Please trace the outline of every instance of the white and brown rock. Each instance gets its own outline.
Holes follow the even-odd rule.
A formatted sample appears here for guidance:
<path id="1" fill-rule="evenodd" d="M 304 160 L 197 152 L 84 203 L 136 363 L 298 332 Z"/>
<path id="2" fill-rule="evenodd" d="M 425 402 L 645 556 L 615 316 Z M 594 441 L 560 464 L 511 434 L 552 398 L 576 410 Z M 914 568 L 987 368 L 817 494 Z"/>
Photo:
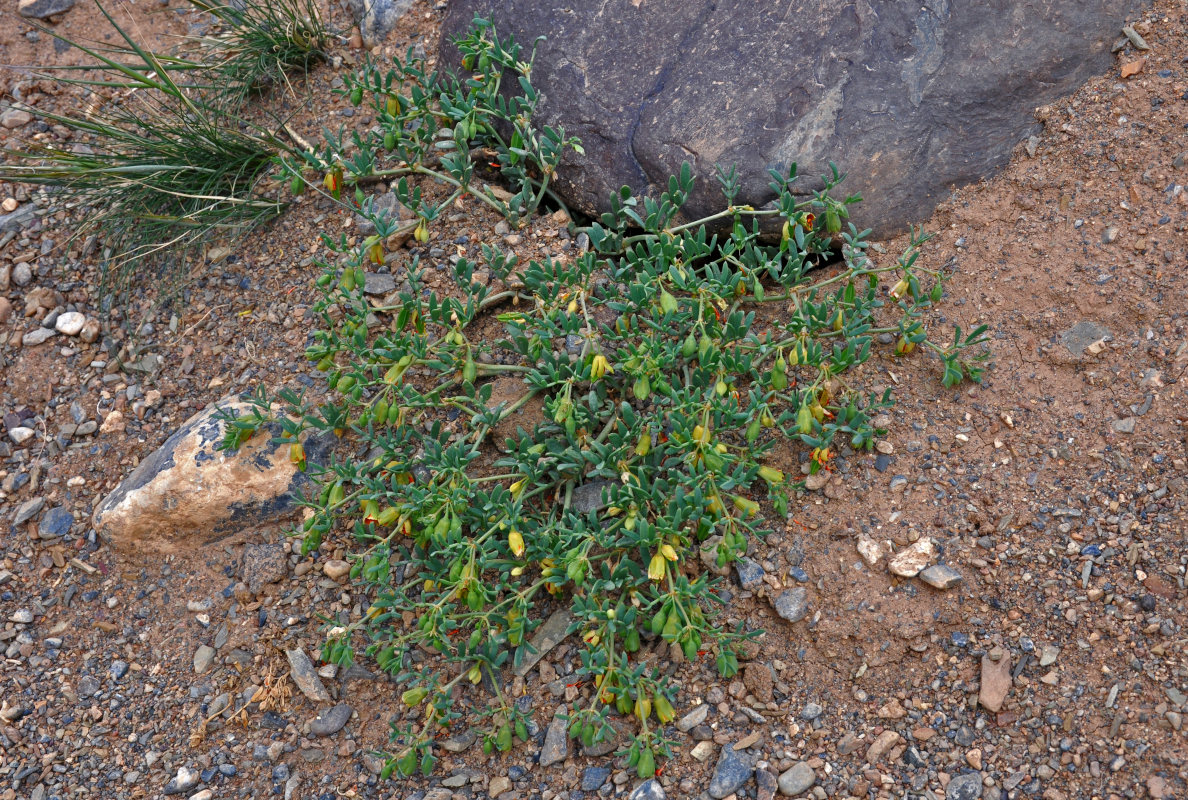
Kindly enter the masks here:
<path id="1" fill-rule="evenodd" d="M 888 568 L 893 574 L 903 577 L 914 577 L 930 564 L 936 553 L 936 548 L 931 538 L 923 537 L 896 553 L 888 562 Z"/>
<path id="2" fill-rule="evenodd" d="M 220 408 L 237 415 L 250 409 L 246 402 L 223 401 L 193 416 L 156 451 L 146 458 L 98 507 L 94 515 L 95 529 L 118 545 L 145 546 L 164 551 L 175 550 L 182 536 L 206 542 L 242 531 L 245 527 L 278 517 L 294 509 L 302 488 L 310 479 L 289 460 L 289 445 L 272 443 L 279 430 L 260 430 L 234 452 L 219 450 L 226 427 Z M 317 462 L 324 450 L 319 441 L 311 438 L 306 444 L 307 460 Z"/>

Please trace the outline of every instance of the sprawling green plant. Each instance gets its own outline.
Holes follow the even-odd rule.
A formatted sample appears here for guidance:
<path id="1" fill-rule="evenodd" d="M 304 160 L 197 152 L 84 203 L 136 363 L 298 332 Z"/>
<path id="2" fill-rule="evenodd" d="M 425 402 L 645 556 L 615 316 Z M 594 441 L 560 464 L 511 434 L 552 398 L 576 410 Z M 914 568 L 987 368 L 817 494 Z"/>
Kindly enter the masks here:
<path id="1" fill-rule="evenodd" d="M 567 607 L 578 640 L 584 689 L 568 714 L 570 734 L 588 745 L 612 735 L 611 715 L 634 715 L 638 727 L 622 751 L 642 777 L 672 748 L 664 727 L 674 718 L 674 686 L 640 655 L 650 645 L 692 660 L 708 653 L 724 677 L 738 672 L 736 647 L 748 633 L 715 625 L 717 571 L 743 555 L 763 530 L 764 502 L 780 517 L 803 484 L 798 459 L 780 453 L 803 452 L 810 474 L 828 468 L 837 446 L 872 447 L 872 417 L 891 403 L 890 390 L 865 394 L 852 378 L 880 333 L 896 333 L 899 356 L 922 344 L 943 356 L 946 385 L 982 372 L 970 349 L 982 341 L 984 327 L 944 348 L 928 340 L 921 315 L 943 294 L 942 275 L 917 266 L 918 233 L 901 259 L 878 267 L 868 258 L 865 234 L 846 221 L 855 198 L 835 199 L 836 168 L 807 200 L 791 194 L 795 174 L 772 174 L 773 208 L 739 206 L 734 171 L 718 174 L 726 200 L 720 214 L 683 222 L 679 214 L 694 184 L 687 164 L 659 198 L 638 198 L 625 188 L 611 199 L 611 210 L 584 230 L 593 248 L 570 257 L 525 263 L 489 244 L 481 252 L 494 286 L 475 278 L 480 265 L 460 257 L 449 290 L 433 289 L 417 259 L 385 251 L 384 240 L 401 229 L 367 202 L 358 186 L 377 177 L 398 178 L 397 197 L 417 218 L 402 227 L 422 240 L 443 205 L 468 192 L 522 223 L 538 208 L 563 149 L 577 144 L 560 132 L 532 129 L 531 64 L 482 23 L 459 45 L 474 75 L 453 84 L 427 79 L 419 66 L 400 62 L 386 77 L 368 66 L 346 90 L 356 102 L 374 97 L 379 129 L 354 138 L 349 159 L 340 139 L 291 168 L 301 189 L 301 170 L 321 169 L 325 190 L 340 199 L 345 183 L 356 184 L 356 200 L 343 205 L 368 217 L 378 232 L 363 241 L 323 238 L 333 256 L 318 282 L 321 325 L 307 354 L 327 376 L 328 399 L 316 408 L 294 392 L 280 392 L 281 415 L 261 390 L 252 413 L 230 420 L 225 446 L 234 448 L 269 421 L 280 421 L 294 461 L 306 467 L 302 438 L 309 431 L 334 431 L 355 455 L 318 468 L 319 488 L 298 533 L 308 554 L 333 535 L 353 538 L 352 575 L 370 601 L 360 620 L 328 622 L 324 659 L 349 664 L 358 646 L 403 684 L 407 714 L 392 723 L 395 748 L 384 774 L 433 770 L 433 741 L 442 729 L 477 725 L 486 749 L 505 751 L 528 734 L 529 720 L 499 680 L 504 668 L 525 663 L 535 630 L 553 609 Z M 479 146 L 491 146 L 515 193 L 510 200 L 471 180 Z M 385 305 L 370 301 L 363 291 L 368 263 L 392 263 L 403 283 Z M 427 204 L 416 177 L 435 179 L 453 190 L 445 203 Z M 520 79 L 525 98 L 504 100 L 497 86 L 510 72 Z M 762 218 L 783 226 L 778 245 L 764 240 Z M 830 260 L 833 240 L 840 239 L 842 261 L 827 271 L 812 271 Z M 496 381 L 519 388 L 507 400 L 492 401 Z M 508 418 L 518 422 L 516 436 L 494 440 Z M 462 702 L 480 691 L 492 695 L 487 703 Z M 495 322 L 502 334 L 482 335 Z"/>

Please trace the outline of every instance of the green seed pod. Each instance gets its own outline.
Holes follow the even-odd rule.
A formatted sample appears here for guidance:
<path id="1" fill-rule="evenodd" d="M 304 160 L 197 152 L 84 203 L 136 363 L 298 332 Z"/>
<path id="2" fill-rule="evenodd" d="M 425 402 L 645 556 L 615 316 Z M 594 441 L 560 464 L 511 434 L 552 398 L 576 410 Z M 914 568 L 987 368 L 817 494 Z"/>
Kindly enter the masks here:
<path id="1" fill-rule="evenodd" d="M 651 778 L 655 773 L 655 766 L 654 755 L 650 749 L 645 749 L 641 752 L 637 768 L 637 774 L 639 778 Z"/>
<path id="2" fill-rule="evenodd" d="M 678 614 L 674 613 L 669 615 L 665 622 L 661 633 L 665 640 L 671 641 L 675 640 L 680 630 L 679 626 L 680 622 L 678 618 Z"/>
<path id="3" fill-rule="evenodd" d="M 666 625 L 667 615 L 663 607 L 652 617 L 650 628 L 653 635 L 660 635 Z"/>
<path id="4" fill-rule="evenodd" d="M 649 378 L 646 374 L 639 377 L 633 384 L 633 393 L 635 397 L 641 401 L 647 400 L 650 395 L 651 387 Z"/>
<path id="5" fill-rule="evenodd" d="M 840 216 L 836 208 L 831 206 L 826 210 L 826 229 L 829 234 L 838 234 L 841 230 L 841 221 Z"/>
<path id="6" fill-rule="evenodd" d="M 354 377 L 350 375 L 343 375 L 338 381 L 336 385 L 336 389 L 339 393 L 344 394 L 350 391 L 355 385 L 356 381 Z"/>
<path id="7" fill-rule="evenodd" d="M 692 358 L 697 351 L 697 342 L 691 331 L 683 342 L 681 353 L 684 358 Z"/>
<path id="8" fill-rule="evenodd" d="M 301 176 L 294 176 L 290 182 L 290 188 L 293 195 L 300 196 L 305 191 L 305 182 Z"/>
<path id="9" fill-rule="evenodd" d="M 665 289 L 661 289 L 659 299 L 659 303 L 662 311 L 666 314 L 676 313 L 678 305 L 676 298 Z"/>
<path id="10" fill-rule="evenodd" d="M 352 105 L 357 107 L 361 104 L 363 97 L 363 88 L 357 85 L 350 91 L 349 99 Z"/>
<path id="11" fill-rule="evenodd" d="M 808 434 L 812 432 L 812 425 L 813 419 L 811 411 L 807 403 L 800 407 L 797 416 L 797 423 L 798 431 L 802 434 Z"/>
<path id="12" fill-rule="evenodd" d="M 753 444 L 756 442 L 761 431 L 761 421 L 756 417 L 748 426 L 745 433 L 746 440 L 749 444 Z"/>
<path id="13" fill-rule="evenodd" d="M 384 135 L 383 143 L 386 150 L 390 151 L 396 148 L 396 135 L 390 131 Z"/>

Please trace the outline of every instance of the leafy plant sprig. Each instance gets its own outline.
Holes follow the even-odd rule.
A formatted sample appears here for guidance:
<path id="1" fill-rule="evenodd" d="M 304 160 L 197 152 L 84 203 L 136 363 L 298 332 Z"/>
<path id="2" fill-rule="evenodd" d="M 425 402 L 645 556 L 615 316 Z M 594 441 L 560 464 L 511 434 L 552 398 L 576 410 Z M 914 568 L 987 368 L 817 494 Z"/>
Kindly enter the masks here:
<path id="1" fill-rule="evenodd" d="M 325 130 L 321 150 L 310 150 L 284 161 L 295 192 L 304 191 L 310 171 L 322 175 L 321 190 L 342 201 L 344 190 L 354 187 L 354 206 L 365 204 L 364 184 L 391 180 L 402 204 L 413 213 L 415 220 L 376 238 L 376 244 L 393 235 L 415 234 L 420 242 L 426 240 L 429 225 L 443 209 L 465 194 L 491 207 L 518 226 L 530 219 L 546 198 L 562 204 L 549 185 L 566 150 L 583 153 L 579 139 L 567 136 L 563 129 L 536 125 L 535 114 L 539 98 L 531 83 L 532 55 L 522 61 L 523 49 L 510 39 L 500 39 L 490 22 L 478 18 L 471 33 L 457 42 L 468 77 L 428 72 L 423 60 L 415 57 L 411 47 L 405 59 L 394 58 L 392 67 L 385 70 L 369 62 L 345 81 L 340 93 L 356 106 L 368 103 L 378 123 L 370 131 L 346 133 Z M 428 203 L 410 181 L 421 176 L 451 187 L 450 197 L 437 203 Z M 476 168 L 495 169 L 513 192 L 476 182 Z M 521 92 L 509 98 L 504 91 L 507 81 L 515 81 Z M 485 162 L 476 164 L 476 155 L 490 154 Z"/>

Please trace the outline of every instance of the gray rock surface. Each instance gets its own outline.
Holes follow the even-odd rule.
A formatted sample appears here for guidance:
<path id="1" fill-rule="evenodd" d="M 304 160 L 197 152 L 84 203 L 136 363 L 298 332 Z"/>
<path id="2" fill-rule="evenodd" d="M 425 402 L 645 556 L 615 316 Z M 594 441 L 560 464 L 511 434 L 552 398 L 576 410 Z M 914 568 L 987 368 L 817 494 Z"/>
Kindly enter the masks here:
<path id="1" fill-rule="evenodd" d="M 369 49 L 383 42 L 388 33 L 392 31 L 398 21 L 412 6 L 414 0 L 346 0 L 353 19 L 358 26 L 364 43 Z"/>
<path id="2" fill-rule="evenodd" d="M 750 780 L 754 772 L 753 759 L 744 751 L 736 751 L 730 744 L 723 746 L 707 791 L 710 797 L 720 800 L 734 793 Z"/>
<path id="3" fill-rule="evenodd" d="M 964 580 L 963 575 L 956 569 L 946 564 L 936 564 L 926 568 L 920 572 L 918 576 L 921 581 L 937 589 L 945 590 L 957 585 Z"/>
<path id="4" fill-rule="evenodd" d="M 43 19 L 58 14 L 64 13 L 72 8 L 77 0 L 20 0 L 18 7 L 18 13 L 22 16 L 37 19 Z"/>
<path id="5" fill-rule="evenodd" d="M 646 781 L 635 788 L 629 796 L 628 800 L 666 800 L 666 794 L 662 786 L 655 778 Z"/>
<path id="6" fill-rule="evenodd" d="M 353 713 L 352 707 L 346 704 L 339 704 L 320 712 L 310 725 L 310 733 L 315 736 L 323 737 L 332 735 L 342 729 L 350 719 Z"/>
<path id="7" fill-rule="evenodd" d="M 288 573 L 288 555 L 281 544 L 274 543 L 257 543 L 246 545 L 243 551 L 241 573 L 243 580 L 253 594 L 260 592 L 264 586 L 282 580 Z"/>
<path id="8" fill-rule="evenodd" d="M 476 15 L 493 20 L 500 35 L 528 46 L 542 34 L 531 80 L 544 97 L 541 120 L 582 138 L 586 156 L 569 155 L 553 187 L 584 213 L 607 210 L 607 197 L 622 186 L 659 193 L 684 161 L 692 161 L 699 183 L 685 211 L 691 219 L 721 210 L 722 200 L 713 167 L 736 165 L 742 186 L 738 201 L 759 207 L 771 200 L 769 168 L 785 174 L 793 161 L 799 165 L 798 191 L 811 192 L 831 160 L 850 175 L 842 190 L 864 196 L 857 225 L 893 234 L 924 218 L 953 186 L 975 181 L 1005 164 L 1013 148 L 1037 130 L 1033 109 L 1068 94 L 1087 78 L 1110 69 L 1111 45 L 1128 13 L 1145 6 L 1141 0 L 1014 0 L 998 3 L 960 3 L 943 0 L 790 4 L 708 0 L 674 3 L 628 0 L 568 4 L 530 0 L 450 0 L 443 25 L 440 64 L 454 67 L 460 61 L 452 39 L 467 30 Z"/>
<path id="9" fill-rule="evenodd" d="M 782 592 L 771 602 L 778 615 L 787 621 L 795 623 L 803 619 L 808 612 L 807 590 L 802 587 L 795 587 Z"/>
<path id="10" fill-rule="evenodd" d="M 568 754 L 568 737 L 566 720 L 559 716 L 555 716 L 546 730 L 544 741 L 541 749 L 539 761 L 541 767 L 547 767 L 564 759 Z"/>
<path id="11" fill-rule="evenodd" d="M 331 697 L 317 673 L 311 660 L 302 649 L 286 650 L 286 655 L 290 665 L 290 675 L 298 689 L 313 702 L 329 702 Z"/>
<path id="12" fill-rule="evenodd" d="M 778 779 L 778 788 L 782 795 L 794 797 L 803 793 L 813 786 L 816 781 L 815 771 L 805 761 L 800 761 L 781 774 Z"/>
<path id="13" fill-rule="evenodd" d="M 946 800 L 977 800 L 982 797 L 983 779 L 981 774 L 977 772 L 969 772 L 954 777 L 950 780 L 945 793 Z"/>

